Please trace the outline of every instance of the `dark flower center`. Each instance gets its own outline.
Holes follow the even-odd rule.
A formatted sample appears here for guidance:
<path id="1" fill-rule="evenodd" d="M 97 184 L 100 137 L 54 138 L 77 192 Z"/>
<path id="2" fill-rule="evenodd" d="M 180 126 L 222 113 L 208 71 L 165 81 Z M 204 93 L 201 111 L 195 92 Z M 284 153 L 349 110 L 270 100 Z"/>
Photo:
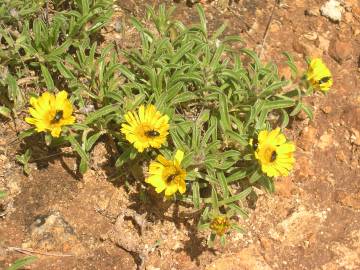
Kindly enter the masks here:
<path id="1" fill-rule="evenodd" d="M 274 151 L 271 153 L 270 162 L 274 162 L 276 159 L 277 155 L 276 151 Z"/>
<path id="2" fill-rule="evenodd" d="M 327 82 L 332 78 L 329 76 L 325 76 L 327 77 L 324 77 L 319 80 L 319 84 L 322 84 Z"/>
<path id="3" fill-rule="evenodd" d="M 51 121 L 51 124 L 53 124 L 57 123 L 62 119 L 63 115 L 63 111 L 61 110 L 57 110 L 54 117 Z"/>
<path id="4" fill-rule="evenodd" d="M 152 138 L 160 136 L 160 133 L 158 131 L 154 130 L 148 130 L 147 132 L 146 130 L 144 134 L 146 134 L 144 135 L 150 138 Z"/>
<path id="5" fill-rule="evenodd" d="M 176 172 L 170 175 L 166 178 L 166 183 L 168 183 L 172 182 L 175 178 L 176 177 L 179 175 L 179 172 Z"/>

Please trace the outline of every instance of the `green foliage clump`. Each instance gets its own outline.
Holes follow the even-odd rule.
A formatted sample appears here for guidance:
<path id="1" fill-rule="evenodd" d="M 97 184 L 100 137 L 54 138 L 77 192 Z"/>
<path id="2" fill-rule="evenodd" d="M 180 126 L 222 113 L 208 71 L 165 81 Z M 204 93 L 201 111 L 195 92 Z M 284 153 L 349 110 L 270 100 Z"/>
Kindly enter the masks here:
<path id="1" fill-rule="evenodd" d="M 242 207 L 242 202 L 252 191 L 252 185 L 261 184 L 270 192 L 274 191 L 273 179 L 262 173 L 249 141 L 262 130 L 268 130 L 275 126 L 287 127 L 290 117 L 303 110 L 312 118 L 310 109 L 303 104 L 302 97 L 307 92 L 294 82 L 298 80 L 298 71 L 291 57 L 285 53 L 287 63 L 293 72 L 293 82 L 279 77 L 277 66 L 272 63 L 263 64 L 254 51 L 246 48 L 234 49 L 243 46 L 238 36 L 224 36 L 225 24 L 211 34 L 208 31 L 204 12 L 200 5 L 196 6 L 201 23 L 189 26 L 170 18 L 174 9 L 167 10 L 161 5 L 158 10 L 148 8 L 146 25 L 132 17 L 131 22 L 139 34 L 139 45 L 129 50 L 119 50 L 111 44 L 100 49 L 96 37 L 100 29 L 111 19 L 111 1 L 101 0 L 66 1 L 55 1 L 54 6 L 58 11 L 51 13 L 46 19 L 32 15 L 45 9 L 44 3 L 26 7 L 21 24 L 7 17 L 0 23 L 0 32 L 3 42 L 0 48 L 0 68 L 7 68 L 7 75 L 0 78 L 0 89 L 3 94 L 0 103 L 15 112 L 24 105 L 24 94 L 19 88 L 18 81 L 27 76 L 38 76 L 37 87 L 51 91 L 66 89 L 71 95 L 71 100 L 78 109 L 77 123 L 65 128 L 62 137 L 55 141 L 50 135 L 46 135 L 47 143 L 70 144 L 80 157 L 79 171 L 84 173 L 90 164 L 90 152 L 99 139 L 106 136 L 116 142 L 119 155 L 116 160 L 116 166 L 120 169 L 135 160 L 149 162 L 160 154 L 170 159 L 178 148 L 186 154 L 181 166 L 187 170 L 187 193 L 173 197 L 189 203 L 201 213 L 199 228 L 209 228 L 212 220 L 221 214 L 229 218 L 240 216 L 246 218 L 247 214 Z M 170 133 L 163 147 L 140 153 L 128 142 L 120 131 L 126 112 L 138 109 L 141 104 L 153 104 L 160 112 L 170 117 Z M 31 135 L 36 131 L 32 129 L 22 134 L 21 138 Z M 26 165 L 29 161 L 21 156 L 17 159 Z M 18 32 L 15 36 L 9 29 L 14 26 Z M 242 231 L 234 222 L 230 222 L 231 227 Z M 210 241 L 216 237 L 212 233 Z M 10 7 L 6 5 L 0 11 Z M 25 12 L 32 7 L 32 12 Z"/>

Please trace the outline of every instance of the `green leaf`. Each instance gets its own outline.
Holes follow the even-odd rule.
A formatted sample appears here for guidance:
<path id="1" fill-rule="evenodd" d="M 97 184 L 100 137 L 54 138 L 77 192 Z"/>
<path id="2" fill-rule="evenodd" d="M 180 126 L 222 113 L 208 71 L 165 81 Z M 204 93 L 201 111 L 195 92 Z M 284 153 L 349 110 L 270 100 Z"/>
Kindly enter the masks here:
<path id="1" fill-rule="evenodd" d="M 8 108 L 4 106 L 0 106 L 0 115 L 2 115 L 2 116 L 7 118 L 11 118 L 11 110 Z"/>
<path id="2" fill-rule="evenodd" d="M 274 193 L 275 191 L 275 187 L 273 179 L 266 176 L 264 176 L 264 178 L 263 176 L 259 182 L 262 186 L 264 186 L 266 190 L 270 193 Z"/>
<path id="3" fill-rule="evenodd" d="M 198 182 L 194 182 L 192 183 L 193 199 L 194 207 L 197 209 L 201 208 L 200 207 L 200 189 L 199 184 Z"/>
<path id="4" fill-rule="evenodd" d="M 52 77 L 48 69 L 44 64 L 40 64 L 41 66 L 42 75 L 43 75 L 45 82 L 46 85 L 48 90 L 51 91 L 53 91 L 55 87 Z"/>
<path id="5" fill-rule="evenodd" d="M 221 118 L 220 123 L 221 123 L 224 130 L 231 130 L 231 125 L 228 108 L 228 103 L 227 98 L 225 95 L 221 94 L 219 96 L 219 102 L 220 120 Z"/>
<path id="6" fill-rule="evenodd" d="M 19 136 L 18 134 L 18 139 L 21 140 L 22 140 L 33 135 L 36 131 L 35 132 L 35 128 L 33 128 L 20 132 Z"/>
<path id="7" fill-rule="evenodd" d="M 71 136 L 67 136 L 65 139 L 71 143 L 72 147 L 79 155 L 82 163 L 88 163 L 89 159 L 88 155 L 86 153 L 82 148 L 78 142 L 74 137 L 70 135 Z M 83 166 L 84 168 L 84 165 Z"/>
<path id="8" fill-rule="evenodd" d="M 94 112 L 89 114 L 87 118 L 85 119 L 84 124 L 87 125 L 88 125 L 97 120 L 100 118 L 102 118 L 107 115 L 119 109 L 119 106 L 111 104 L 110 104 Z"/>
<path id="9" fill-rule="evenodd" d="M 193 100 L 198 99 L 197 95 L 191 92 L 184 92 L 174 97 L 171 101 L 171 105 L 175 105 L 181 103 L 188 102 Z"/>
<path id="10" fill-rule="evenodd" d="M 227 183 L 230 183 L 246 178 L 244 177 L 248 176 L 249 172 L 245 170 L 240 170 L 227 177 Z"/>
<path id="11" fill-rule="evenodd" d="M 7 193 L 4 191 L 0 191 L 0 199 L 1 199 L 7 196 Z"/>
<path id="12" fill-rule="evenodd" d="M 244 146 L 248 145 L 248 143 L 247 136 L 246 138 L 243 134 L 243 136 L 238 133 L 231 130 L 227 130 L 226 132 L 225 130 L 225 134 L 240 144 Z"/>
<path id="13" fill-rule="evenodd" d="M 263 177 L 263 173 L 259 170 L 261 169 L 259 169 L 255 171 L 254 172 L 251 176 L 249 180 L 250 183 L 252 184 L 256 182 L 262 177 Z"/>
<path id="14" fill-rule="evenodd" d="M 311 121 L 313 118 L 313 113 L 311 109 L 307 106 L 304 104 L 302 104 L 302 109 L 308 116 Z"/>
<path id="15" fill-rule="evenodd" d="M 38 258 L 34 256 L 28 256 L 23 258 L 22 258 L 15 261 L 7 270 L 16 270 L 21 268 L 32 263 L 33 262 Z"/>
<path id="16" fill-rule="evenodd" d="M 92 149 L 93 146 L 97 141 L 105 132 L 98 132 L 93 135 L 89 137 L 89 138 L 86 142 L 85 151 L 88 152 Z"/>
<path id="17" fill-rule="evenodd" d="M 217 175 L 217 177 L 222 188 L 223 193 L 223 197 L 226 198 L 228 198 L 230 194 L 229 191 L 228 185 L 224 174 L 223 172 L 218 172 Z M 220 202 L 219 203 L 220 205 Z"/>
<path id="18" fill-rule="evenodd" d="M 211 198 L 212 208 L 214 209 L 218 209 L 218 204 L 219 206 L 217 193 L 214 187 L 212 187 Z"/>
<path id="19" fill-rule="evenodd" d="M 219 202 L 219 207 L 223 205 L 227 205 L 234 202 L 240 201 L 246 198 L 252 191 L 252 187 L 249 187 L 240 193 L 224 199 L 220 201 Z"/>
<path id="20" fill-rule="evenodd" d="M 295 105 L 295 101 L 291 99 L 281 99 L 272 101 L 267 100 L 265 103 L 262 109 L 265 110 L 271 110 L 287 108 L 292 107 Z"/>
<path id="21" fill-rule="evenodd" d="M 207 32 L 207 25 L 206 18 L 204 10 L 200 4 L 197 4 L 196 7 L 197 11 L 199 15 L 201 28 L 204 34 L 208 33 Z"/>

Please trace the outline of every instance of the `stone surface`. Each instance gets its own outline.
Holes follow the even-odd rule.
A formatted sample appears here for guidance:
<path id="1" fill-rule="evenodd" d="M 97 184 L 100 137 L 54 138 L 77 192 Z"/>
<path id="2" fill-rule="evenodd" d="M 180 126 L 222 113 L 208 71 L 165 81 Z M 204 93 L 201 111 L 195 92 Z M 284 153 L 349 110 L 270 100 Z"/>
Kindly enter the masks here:
<path id="1" fill-rule="evenodd" d="M 336 0 L 329 0 L 320 8 L 321 14 L 326 17 L 335 22 L 337 22 L 341 21 L 343 9 L 340 2 Z"/>
<path id="2" fill-rule="evenodd" d="M 340 64 L 347 60 L 351 59 L 353 55 L 353 48 L 350 41 L 346 42 L 345 41 L 335 40 L 330 45 L 329 51 L 329 55 Z"/>
<path id="3" fill-rule="evenodd" d="M 316 235 L 320 229 L 323 221 L 327 218 L 322 212 L 316 212 L 311 210 L 307 210 L 302 207 L 296 211 L 282 221 L 276 226 L 276 230 L 272 229 L 270 231 L 270 236 L 274 239 L 282 242 L 286 246 L 294 246 L 299 244 L 306 240 L 308 240 L 312 235 Z"/>
<path id="4" fill-rule="evenodd" d="M 333 137 L 331 133 L 326 132 L 322 135 L 321 136 L 319 142 L 318 141 L 317 146 L 322 150 L 326 150 L 324 149 L 328 148 L 333 145 L 334 141 Z"/>
<path id="5" fill-rule="evenodd" d="M 335 194 L 335 200 L 339 203 L 344 206 L 350 207 L 354 209 L 360 209 L 360 192 L 356 193 L 350 193 L 345 191 L 337 190 Z"/>
<path id="6" fill-rule="evenodd" d="M 317 130 L 314 128 L 310 126 L 307 127 L 306 126 L 302 132 L 301 131 L 300 138 L 297 143 L 298 146 L 307 151 L 311 149 L 314 146 L 317 134 Z"/>
<path id="7" fill-rule="evenodd" d="M 216 260 L 206 267 L 205 266 L 205 270 L 271 270 L 271 268 L 266 262 L 255 246 L 253 244 L 247 248 L 242 249 L 240 252 L 233 255 L 224 257 Z"/>
<path id="8" fill-rule="evenodd" d="M 23 243 L 23 247 L 27 248 L 28 247 L 45 251 L 54 251 L 70 253 L 74 254 L 78 254 L 82 253 L 84 249 L 81 244 L 77 238 L 74 228 L 62 217 L 60 213 L 56 212 L 51 214 L 39 215 L 35 220 L 30 226 L 30 233 L 31 237 L 30 241 Z"/>

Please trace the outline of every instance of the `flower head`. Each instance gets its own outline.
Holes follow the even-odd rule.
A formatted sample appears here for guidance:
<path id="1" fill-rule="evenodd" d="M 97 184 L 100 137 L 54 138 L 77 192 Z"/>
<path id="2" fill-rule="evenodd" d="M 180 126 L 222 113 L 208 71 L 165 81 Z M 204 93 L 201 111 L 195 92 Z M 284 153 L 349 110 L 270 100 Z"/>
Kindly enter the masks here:
<path id="1" fill-rule="evenodd" d="M 61 132 L 62 126 L 74 124 L 76 118 L 72 116 L 73 110 L 72 104 L 70 102 L 67 97 L 68 95 L 66 91 L 61 91 L 55 95 L 53 93 L 47 92 L 43 93 L 39 98 L 32 97 L 30 100 L 31 108 L 29 108 L 29 112 L 32 117 L 25 118 L 25 121 L 28 123 L 36 126 L 36 131 L 41 132 L 46 131 L 50 131 L 53 137 L 59 137 Z"/>
<path id="2" fill-rule="evenodd" d="M 175 155 L 174 160 L 168 160 L 164 157 L 162 155 L 158 155 L 157 160 L 150 163 L 149 170 L 149 177 L 145 178 L 145 182 L 150 184 L 155 187 L 155 192 L 160 193 L 165 190 L 165 196 L 170 196 L 179 191 L 182 195 L 186 190 L 185 177 L 186 179 L 186 171 L 181 168 L 181 162 L 183 159 L 185 153 L 178 149 Z"/>
<path id="3" fill-rule="evenodd" d="M 308 70 L 306 74 L 307 80 L 311 83 L 314 88 L 320 90 L 324 92 L 326 92 L 330 89 L 333 84 L 333 81 L 331 72 L 319 57 L 314 59 L 312 59 L 309 65 Z"/>
<path id="4" fill-rule="evenodd" d="M 258 160 L 261 166 L 262 171 L 270 177 L 279 176 L 287 176 L 292 169 L 295 161 L 293 154 L 295 151 L 295 146 L 292 142 L 287 142 L 285 135 L 280 132 L 280 128 L 276 128 L 275 130 L 269 131 L 264 130 L 259 133 L 256 144 L 253 143 L 254 148 L 255 152 L 255 156 Z"/>
<path id="5" fill-rule="evenodd" d="M 160 148 L 162 144 L 166 141 L 166 136 L 168 135 L 169 125 L 169 118 L 167 115 L 163 115 L 152 105 L 145 106 L 141 105 L 138 112 L 127 112 L 124 117 L 127 123 L 122 124 L 121 132 L 123 133 L 128 141 L 133 144 L 136 149 L 140 152 L 149 147 Z"/>
<path id="6" fill-rule="evenodd" d="M 225 216 L 218 216 L 214 218 L 210 224 L 210 229 L 216 233 L 217 235 L 221 236 L 225 233 L 227 232 L 230 227 L 230 223 L 229 219 Z"/>

